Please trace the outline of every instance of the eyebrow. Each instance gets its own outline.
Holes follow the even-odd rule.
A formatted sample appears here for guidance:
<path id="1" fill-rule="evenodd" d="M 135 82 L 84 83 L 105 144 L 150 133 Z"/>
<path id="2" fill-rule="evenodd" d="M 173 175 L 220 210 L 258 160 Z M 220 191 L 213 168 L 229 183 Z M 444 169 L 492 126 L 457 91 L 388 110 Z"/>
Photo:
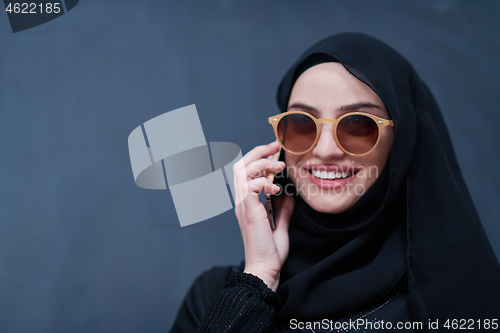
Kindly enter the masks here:
<path id="1" fill-rule="evenodd" d="M 311 106 L 301 103 L 293 103 L 292 105 L 288 106 L 288 110 L 293 109 L 298 109 L 314 114 L 319 114 L 319 111 L 315 108 Z"/>
<path id="2" fill-rule="evenodd" d="M 364 103 L 356 103 L 354 104 L 341 106 L 338 110 L 341 111 L 352 111 L 363 108 L 369 108 L 384 109 L 380 106 L 372 103 L 366 102 L 362 102 Z"/>
<path id="3" fill-rule="evenodd" d="M 357 103 L 348 105 L 344 105 L 342 106 L 338 109 L 335 111 L 347 112 L 354 111 L 363 108 L 375 108 L 380 110 L 384 110 L 381 106 L 368 102 L 360 102 L 362 103 Z M 297 102 L 299 103 L 294 103 L 288 107 L 288 111 L 290 109 L 300 109 L 307 112 L 314 114 L 319 114 L 319 111 L 315 108 L 306 104 L 301 103 Z"/>

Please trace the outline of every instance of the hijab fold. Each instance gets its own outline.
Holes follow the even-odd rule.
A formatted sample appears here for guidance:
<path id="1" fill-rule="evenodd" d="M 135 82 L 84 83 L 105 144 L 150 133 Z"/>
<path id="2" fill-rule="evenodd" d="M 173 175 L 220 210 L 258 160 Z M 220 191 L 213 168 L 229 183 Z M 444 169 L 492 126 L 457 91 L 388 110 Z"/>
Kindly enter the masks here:
<path id="1" fill-rule="evenodd" d="M 369 86 L 383 101 L 396 127 L 389 160 L 377 181 L 349 210 L 341 214 L 325 214 L 314 211 L 301 197 L 297 197 L 289 231 L 290 251 L 281 273 L 279 292 L 285 302 L 279 318 L 285 321 L 295 318 L 310 320 L 334 319 L 356 314 L 374 307 L 404 289 L 408 289 L 412 319 L 425 322 L 429 319 L 495 319 L 500 312 L 500 267 L 482 226 L 460 171 L 446 126 L 434 97 L 405 58 L 381 41 L 361 33 L 343 33 L 326 38 L 308 49 L 288 71 L 278 88 L 277 101 L 282 112 L 286 111 L 292 87 L 299 76 L 307 69 L 320 63 L 332 61 L 339 62 L 354 76 Z"/>

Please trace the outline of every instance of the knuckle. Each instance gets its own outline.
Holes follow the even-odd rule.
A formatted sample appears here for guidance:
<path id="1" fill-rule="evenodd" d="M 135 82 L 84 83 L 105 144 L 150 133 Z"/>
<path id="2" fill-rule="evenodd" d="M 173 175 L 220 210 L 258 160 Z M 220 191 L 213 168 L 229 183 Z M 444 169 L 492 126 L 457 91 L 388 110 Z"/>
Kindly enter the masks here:
<path id="1" fill-rule="evenodd" d="M 252 163 L 251 163 L 248 168 L 249 168 L 249 171 L 254 172 L 260 173 L 261 169 L 262 169 L 262 165 L 261 165 L 260 161 L 256 161 Z"/>
<path id="2" fill-rule="evenodd" d="M 260 190 L 263 184 L 262 185 L 262 180 L 265 178 L 257 178 L 248 182 L 248 184 L 249 188 L 253 191 Z"/>

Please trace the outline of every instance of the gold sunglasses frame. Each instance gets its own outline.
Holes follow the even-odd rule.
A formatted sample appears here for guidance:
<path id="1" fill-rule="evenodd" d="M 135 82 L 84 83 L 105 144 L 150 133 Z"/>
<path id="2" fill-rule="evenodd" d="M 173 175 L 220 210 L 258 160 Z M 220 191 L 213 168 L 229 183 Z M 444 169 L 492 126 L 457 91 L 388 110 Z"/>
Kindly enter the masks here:
<path id="1" fill-rule="evenodd" d="M 347 154 L 353 156 L 363 156 L 368 154 L 376 148 L 380 140 L 383 129 L 388 126 L 394 127 L 394 122 L 391 120 L 384 119 L 365 112 L 351 112 L 343 115 L 336 119 L 324 118 L 317 119 L 309 113 L 301 111 L 288 111 L 268 118 L 269 123 L 273 126 L 276 138 L 283 149 L 292 154 L 300 155 L 305 154 L 315 147 L 321 135 L 321 128 L 320 124 L 325 123 L 329 123 L 333 124 L 333 138 L 339 148 Z M 368 152 L 361 154 L 355 154 L 348 151 L 340 144 L 337 134 L 337 127 L 339 122 L 344 118 L 353 115 L 361 115 L 366 116 L 374 120 L 378 127 L 378 135 L 377 140 L 373 147 Z M 286 148 L 281 141 L 278 134 L 278 125 L 280 120 L 285 116 L 292 114 L 299 114 L 307 116 L 313 120 L 317 128 L 316 137 L 310 148 L 303 152 L 294 152 Z"/>

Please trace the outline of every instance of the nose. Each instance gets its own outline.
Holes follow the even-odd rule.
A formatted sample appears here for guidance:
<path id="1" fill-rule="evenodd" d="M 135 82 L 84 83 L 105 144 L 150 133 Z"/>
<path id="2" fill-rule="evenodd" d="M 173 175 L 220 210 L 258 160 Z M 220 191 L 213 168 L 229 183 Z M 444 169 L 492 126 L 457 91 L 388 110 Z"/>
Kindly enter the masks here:
<path id="1" fill-rule="evenodd" d="M 347 154 L 338 146 L 334 139 L 333 134 L 333 124 L 322 124 L 321 132 L 320 133 L 320 137 L 315 147 L 312 152 L 315 157 L 322 160 L 338 159 L 343 157 Z"/>

